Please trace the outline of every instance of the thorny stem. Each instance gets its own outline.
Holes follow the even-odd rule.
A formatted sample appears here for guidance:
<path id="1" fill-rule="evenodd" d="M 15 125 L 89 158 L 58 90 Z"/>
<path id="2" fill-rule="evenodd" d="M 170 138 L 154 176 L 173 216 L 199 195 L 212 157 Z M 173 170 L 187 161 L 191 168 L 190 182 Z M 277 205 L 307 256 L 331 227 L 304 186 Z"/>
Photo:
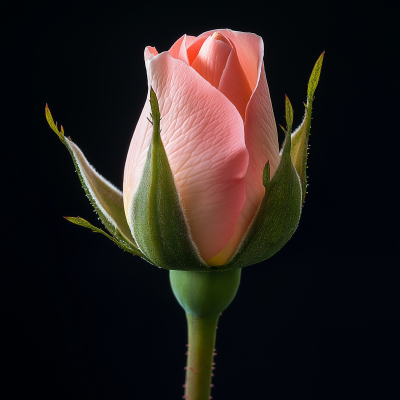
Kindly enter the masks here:
<path id="1" fill-rule="evenodd" d="M 188 352 L 185 391 L 184 400 L 209 400 L 213 362 L 215 340 L 217 324 L 221 312 L 227 308 L 235 296 L 240 283 L 241 269 L 231 270 L 232 271 L 216 272 L 182 271 L 170 270 L 170 283 L 174 294 L 179 303 L 185 311 L 188 325 Z"/>
<path id="2" fill-rule="evenodd" d="M 216 331 L 219 315 L 203 317 L 196 317 L 189 313 L 186 313 L 188 328 L 188 338 L 189 340 L 186 373 L 185 392 L 184 399 L 189 400 L 209 400 L 210 398 L 212 373 L 213 369 L 213 362 Z"/>

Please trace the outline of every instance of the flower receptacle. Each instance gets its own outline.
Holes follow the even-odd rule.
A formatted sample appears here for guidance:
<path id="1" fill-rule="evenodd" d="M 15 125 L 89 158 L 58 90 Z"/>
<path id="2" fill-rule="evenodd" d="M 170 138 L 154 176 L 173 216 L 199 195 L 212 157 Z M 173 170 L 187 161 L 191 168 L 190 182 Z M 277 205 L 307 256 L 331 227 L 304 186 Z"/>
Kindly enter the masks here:
<path id="1" fill-rule="evenodd" d="M 196 317 L 211 317 L 220 315 L 221 312 L 227 308 L 234 298 L 237 292 L 240 283 L 241 269 L 235 269 L 235 270 L 223 272 L 208 272 L 186 271 L 170 270 L 170 281 L 173 292 L 179 303 L 186 312 Z"/>

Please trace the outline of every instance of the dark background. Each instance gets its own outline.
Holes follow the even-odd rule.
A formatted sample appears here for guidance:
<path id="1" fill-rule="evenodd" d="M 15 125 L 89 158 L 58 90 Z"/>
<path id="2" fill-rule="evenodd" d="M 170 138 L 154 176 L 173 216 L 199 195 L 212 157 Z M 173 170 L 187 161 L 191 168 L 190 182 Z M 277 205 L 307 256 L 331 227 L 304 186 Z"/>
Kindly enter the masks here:
<path id="1" fill-rule="evenodd" d="M 391 176 L 397 170 L 390 155 L 396 139 L 396 114 L 389 110 L 395 101 L 393 51 L 393 36 L 387 28 L 391 11 L 376 3 L 373 8 L 351 8 L 350 2 L 288 2 L 202 3 L 133 3 L 26 3 L 17 1 L 1 6 L 1 141 L 3 224 L 1 283 L 2 307 L 2 373 L 1 394 L 3 399 L 180 399 L 183 393 L 186 340 L 186 323 L 184 313 L 172 295 L 167 273 L 123 252 L 105 238 L 67 222 L 62 215 L 80 216 L 101 227 L 85 196 L 68 153 L 48 126 L 44 114 L 45 104 L 100 173 L 121 188 L 127 149 L 146 96 L 147 84 L 142 51 L 147 44 L 166 51 L 183 33 L 195 35 L 217 27 L 258 33 L 265 41 L 265 66 L 277 123 L 284 125 L 284 95 L 288 94 L 294 108 L 295 126 L 301 122 L 309 75 L 318 56 L 325 50 L 326 54 L 314 105 L 308 175 L 310 184 L 300 224 L 291 241 L 269 261 L 244 269 L 238 295 L 220 319 L 217 337 L 216 371 L 212 393 L 214 399 L 400 399 L 397 261 L 394 257 L 396 215 L 392 210 L 398 201 Z"/>

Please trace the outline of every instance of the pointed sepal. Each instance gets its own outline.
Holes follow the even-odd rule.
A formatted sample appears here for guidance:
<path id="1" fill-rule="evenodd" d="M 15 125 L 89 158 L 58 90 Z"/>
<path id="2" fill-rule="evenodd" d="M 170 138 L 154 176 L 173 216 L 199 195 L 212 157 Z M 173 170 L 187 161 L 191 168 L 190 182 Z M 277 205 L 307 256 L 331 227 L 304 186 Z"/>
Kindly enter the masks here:
<path id="1" fill-rule="evenodd" d="M 202 259 L 192 239 L 178 192 L 161 137 L 159 104 L 155 93 L 151 87 L 150 93 L 151 115 L 153 127 L 153 133 L 141 179 L 137 189 L 132 198 L 129 210 L 128 221 L 139 248 L 154 264 L 168 270 L 207 271 L 211 270 Z"/>
<path id="2" fill-rule="evenodd" d="M 48 124 L 58 136 L 62 143 L 66 146 L 70 153 L 83 188 L 88 198 L 102 222 L 107 229 L 122 246 L 129 248 L 132 253 L 144 257 L 138 248 L 131 234 L 125 215 L 123 204 L 122 192 L 99 174 L 89 163 L 78 146 L 65 136 L 63 126 L 59 132 L 57 125 L 54 121 L 48 106 L 46 103 L 45 113 Z"/>
<path id="3" fill-rule="evenodd" d="M 266 189 L 267 187 L 270 182 L 270 164 L 268 160 L 264 167 L 263 174 L 263 184 Z"/>
<path id="4" fill-rule="evenodd" d="M 77 225 L 91 229 L 93 232 L 102 234 L 112 241 L 123 250 L 133 254 L 138 255 L 131 248 L 118 241 L 115 237 L 111 236 L 105 232 L 101 229 L 91 224 L 87 221 L 84 219 L 80 217 L 63 217 L 67 220 Z"/>
<path id="5" fill-rule="evenodd" d="M 285 115 L 287 126 L 287 132 L 291 132 L 293 123 L 293 109 L 290 101 L 288 97 L 289 96 L 285 96 Z"/>
<path id="6" fill-rule="evenodd" d="M 307 179 L 306 172 L 307 166 L 308 146 L 311 124 L 312 105 L 314 98 L 314 93 L 318 84 L 320 76 L 324 55 L 324 51 L 317 61 L 314 67 L 309 80 L 307 92 L 307 103 L 305 106 L 305 114 L 301 125 L 292 133 L 292 147 L 291 152 L 293 163 L 300 177 L 302 183 L 303 199 L 302 197 L 303 204 L 305 199 L 307 184 Z"/>
<path id="7" fill-rule="evenodd" d="M 271 180 L 270 177 L 270 167 L 267 161 L 263 173 L 263 183 L 265 187 L 265 194 L 254 218 L 236 251 L 229 263 L 219 269 L 228 270 L 240 268 L 261 262 L 269 258 L 282 248 L 292 236 L 298 225 L 301 213 L 302 195 L 301 182 L 291 159 L 291 129 L 293 118 L 293 111 L 289 99 L 286 97 L 286 117 L 287 125 L 285 142 L 283 146 L 280 164 Z"/>

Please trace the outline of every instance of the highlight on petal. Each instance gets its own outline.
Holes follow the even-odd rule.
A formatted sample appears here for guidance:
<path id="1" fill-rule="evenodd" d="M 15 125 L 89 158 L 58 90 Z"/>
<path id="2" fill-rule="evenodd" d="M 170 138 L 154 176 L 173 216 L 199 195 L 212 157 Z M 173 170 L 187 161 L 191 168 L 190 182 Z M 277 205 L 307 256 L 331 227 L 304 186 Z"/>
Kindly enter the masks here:
<path id="1" fill-rule="evenodd" d="M 216 40 L 221 41 L 225 43 L 231 47 L 231 48 L 233 47 L 232 43 L 219 32 L 215 32 L 210 36 Z"/>
<path id="2" fill-rule="evenodd" d="M 237 219 L 246 199 L 246 189 L 244 179 L 248 164 L 248 153 L 245 146 L 243 121 L 235 107 L 223 95 L 200 76 L 194 69 L 172 57 L 167 51 L 146 62 L 149 86 L 153 87 L 159 101 L 161 117 L 161 135 L 178 191 L 181 197 L 192 235 L 203 259 L 208 261 L 227 245 L 234 231 Z M 146 117 L 150 112 L 147 100 L 131 142 L 124 173 L 124 205 L 128 216 L 130 212 L 130 202 L 141 177 L 151 137 L 152 127 Z"/>

